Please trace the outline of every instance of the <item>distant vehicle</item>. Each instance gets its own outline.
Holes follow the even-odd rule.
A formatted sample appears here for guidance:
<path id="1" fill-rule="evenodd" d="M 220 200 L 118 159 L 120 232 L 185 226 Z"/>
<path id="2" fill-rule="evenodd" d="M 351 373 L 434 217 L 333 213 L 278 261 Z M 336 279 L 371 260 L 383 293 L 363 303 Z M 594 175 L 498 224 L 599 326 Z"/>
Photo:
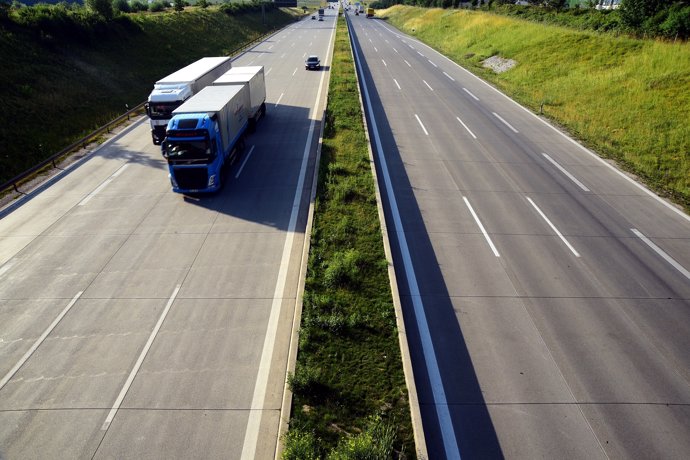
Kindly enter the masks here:
<path id="1" fill-rule="evenodd" d="M 146 112 L 150 119 L 152 140 L 155 145 L 160 145 L 165 138 L 166 128 L 174 110 L 191 97 L 207 86 L 232 67 L 231 58 L 227 57 L 205 57 L 161 79 L 156 82 L 145 106 Z"/>
<path id="2" fill-rule="evenodd" d="M 312 15 L 311 19 L 314 20 L 316 19 L 316 16 L 314 15 Z"/>
<path id="3" fill-rule="evenodd" d="M 616 9 L 620 7 L 621 0 L 598 0 L 597 5 L 594 7 L 599 10 L 609 10 Z"/>
<path id="4" fill-rule="evenodd" d="M 320 70 L 321 66 L 319 57 L 315 55 L 310 55 L 305 62 L 305 69 L 308 70 L 314 69 L 315 70 Z"/>
<path id="5" fill-rule="evenodd" d="M 368 18 L 372 18 L 374 16 L 375 12 L 374 8 L 367 8 L 366 13 L 366 17 Z"/>
<path id="6" fill-rule="evenodd" d="M 320 8 L 318 11 L 319 20 L 322 21 L 325 13 L 323 8 Z"/>
<path id="7" fill-rule="evenodd" d="M 174 192 L 183 193 L 203 193 L 214 192 L 220 189 L 228 166 L 244 149 L 244 137 L 248 124 L 246 108 L 250 106 L 250 94 L 248 85 L 207 86 L 175 110 L 169 124 L 161 150 L 168 163 L 170 181 Z"/>

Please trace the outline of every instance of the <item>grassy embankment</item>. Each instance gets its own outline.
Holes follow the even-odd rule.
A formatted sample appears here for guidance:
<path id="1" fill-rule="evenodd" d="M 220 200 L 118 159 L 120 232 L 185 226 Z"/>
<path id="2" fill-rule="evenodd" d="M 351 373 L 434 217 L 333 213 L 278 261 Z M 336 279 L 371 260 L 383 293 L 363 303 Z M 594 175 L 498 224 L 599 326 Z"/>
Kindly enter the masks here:
<path id="1" fill-rule="evenodd" d="M 60 31 L 48 33 L 40 27 L 21 26 L 6 19 L 0 22 L 0 56 L 4 65 L 0 66 L 0 98 L 3 108 L 0 112 L 0 184 L 28 169 L 88 133 L 126 111 L 125 104 L 133 107 L 144 101 L 156 80 L 203 56 L 226 55 L 241 45 L 294 20 L 294 16 L 285 10 L 273 9 L 266 13 L 266 25 L 262 25 L 261 12 L 251 12 L 233 16 L 220 12 L 216 6 L 205 9 L 187 8 L 183 13 L 132 13 L 91 30 L 81 30 L 66 26 L 63 35 Z"/>
<path id="2" fill-rule="evenodd" d="M 690 45 L 686 43 L 671 43 L 614 36 L 539 24 L 482 12 L 441 10 L 396 6 L 378 13 L 400 29 L 418 38 L 496 86 L 537 113 L 543 103 L 543 113 L 601 155 L 615 160 L 625 169 L 642 178 L 651 188 L 690 209 L 690 71 Z M 493 55 L 516 60 L 519 65 L 505 73 L 495 74 L 481 66 L 481 61 Z"/>
<path id="3" fill-rule="evenodd" d="M 318 183 L 318 189 L 295 375 L 288 380 L 293 391 L 293 410 L 283 459 L 339 458 L 396 458 L 402 452 L 410 459 L 415 455 L 407 394 L 401 360 L 396 324 L 376 203 L 374 185 L 358 97 L 358 91 L 346 24 L 341 16 L 338 23 L 331 74 L 326 121 Z"/>

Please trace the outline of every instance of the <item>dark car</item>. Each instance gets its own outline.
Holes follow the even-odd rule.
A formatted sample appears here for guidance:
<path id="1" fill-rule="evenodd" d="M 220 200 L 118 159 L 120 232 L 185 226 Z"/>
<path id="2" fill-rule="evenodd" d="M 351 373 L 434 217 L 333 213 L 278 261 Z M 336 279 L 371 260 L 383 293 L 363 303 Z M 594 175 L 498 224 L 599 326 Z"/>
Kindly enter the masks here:
<path id="1" fill-rule="evenodd" d="M 309 56 L 305 62 L 305 69 L 309 70 L 313 69 L 318 70 L 321 68 L 320 64 L 320 60 L 318 56 L 312 55 L 310 56 Z"/>
<path id="2" fill-rule="evenodd" d="M 312 15 L 311 19 L 314 20 L 316 19 L 316 16 L 314 15 Z"/>

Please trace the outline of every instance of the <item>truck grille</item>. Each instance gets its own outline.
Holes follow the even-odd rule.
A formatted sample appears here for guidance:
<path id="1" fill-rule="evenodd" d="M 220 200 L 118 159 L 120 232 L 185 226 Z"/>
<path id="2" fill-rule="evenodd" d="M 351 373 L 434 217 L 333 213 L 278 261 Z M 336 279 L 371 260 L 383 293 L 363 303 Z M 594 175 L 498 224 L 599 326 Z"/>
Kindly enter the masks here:
<path id="1" fill-rule="evenodd" d="M 204 167 L 200 168 L 174 168 L 175 178 L 180 189 L 192 189 L 197 190 L 206 189 L 208 181 L 207 172 L 207 168 Z"/>

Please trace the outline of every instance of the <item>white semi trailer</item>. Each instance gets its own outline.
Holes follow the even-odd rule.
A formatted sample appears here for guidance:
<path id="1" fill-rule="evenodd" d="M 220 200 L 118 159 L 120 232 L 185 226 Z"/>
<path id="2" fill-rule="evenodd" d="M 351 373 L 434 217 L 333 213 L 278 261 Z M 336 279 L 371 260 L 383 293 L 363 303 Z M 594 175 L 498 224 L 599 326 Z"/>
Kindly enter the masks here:
<path id="1" fill-rule="evenodd" d="M 172 112 L 185 101 L 203 89 L 229 70 L 232 66 L 230 57 L 205 57 L 179 70 L 156 82 L 153 90 L 150 94 L 146 106 L 146 112 L 150 119 L 152 139 L 155 145 L 161 144 L 165 137 L 167 124 L 172 117 Z"/>
<path id="2" fill-rule="evenodd" d="M 250 96 L 250 105 L 248 109 L 249 130 L 253 132 L 258 121 L 266 112 L 266 106 L 265 102 L 266 96 L 266 89 L 263 66 L 247 66 L 243 67 L 233 67 L 219 78 L 213 82 L 213 86 L 236 85 L 248 85 Z"/>

